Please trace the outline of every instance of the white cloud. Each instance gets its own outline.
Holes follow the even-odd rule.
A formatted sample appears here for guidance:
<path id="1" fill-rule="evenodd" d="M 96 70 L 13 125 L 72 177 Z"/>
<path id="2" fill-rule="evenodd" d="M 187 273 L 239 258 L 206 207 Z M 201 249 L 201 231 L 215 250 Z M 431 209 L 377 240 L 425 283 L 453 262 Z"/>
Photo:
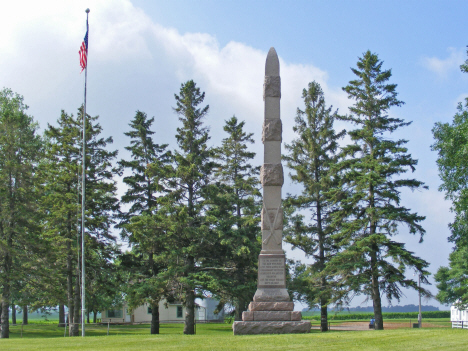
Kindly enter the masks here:
<path id="1" fill-rule="evenodd" d="M 449 54 L 448 58 L 442 59 L 435 57 L 426 57 L 422 59 L 422 63 L 427 69 L 436 74 L 441 78 L 446 78 L 449 72 L 454 70 L 458 70 L 460 65 L 464 62 L 464 49 L 459 49 L 451 47 L 448 48 Z"/>

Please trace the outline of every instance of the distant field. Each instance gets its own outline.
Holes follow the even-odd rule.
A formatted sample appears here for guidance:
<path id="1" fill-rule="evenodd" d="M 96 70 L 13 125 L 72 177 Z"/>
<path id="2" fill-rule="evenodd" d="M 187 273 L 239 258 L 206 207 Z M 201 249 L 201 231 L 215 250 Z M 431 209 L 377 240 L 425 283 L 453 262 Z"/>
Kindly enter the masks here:
<path id="1" fill-rule="evenodd" d="M 344 311 L 334 313 L 336 312 L 329 312 L 328 317 L 329 320 L 369 320 L 375 315 L 372 313 L 359 313 Z M 403 319 L 401 318 L 413 319 L 418 318 L 418 312 L 383 312 L 383 319 Z M 422 313 L 422 318 L 450 318 L 450 311 L 426 311 Z M 301 312 L 304 319 L 316 320 L 320 320 L 320 312 L 308 312 Z"/>
<path id="2" fill-rule="evenodd" d="M 12 339 L 0 339 L 0 350 L 7 350 L 110 350 L 114 351 L 127 350 L 225 350 L 231 351 L 242 350 L 256 351 L 265 350 L 325 350 L 329 351 L 372 350 L 388 351 L 411 350 L 466 350 L 466 343 L 468 330 L 446 328 L 402 329 L 392 329 L 381 331 L 368 330 L 358 331 L 332 331 L 325 334 L 315 330 L 308 334 L 282 335 L 234 336 L 230 324 L 197 324 L 197 335 L 190 336 L 182 335 L 183 324 L 166 324 L 162 326 L 160 335 L 150 335 L 148 325 L 134 326 L 133 328 L 112 326 L 111 335 L 107 337 L 105 328 L 87 328 L 87 337 L 63 337 L 63 330 L 51 325 L 39 325 L 25 326 L 23 338 L 20 338 L 18 327 L 12 327 Z M 62 337 L 57 337 L 60 332 Z"/>
<path id="3" fill-rule="evenodd" d="M 43 313 L 39 311 L 34 311 L 36 312 L 29 312 L 28 315 L 28 321 L 44 321 L 57 320 L 57 323 L 59 317 L 58 312 L 54 311 L 50 312 L 49 314 Z M 23 316 L 21 312 L 17 312 L 16 315 L 17 323 L 21 323 Z M 101 318 L 101 313 L 97 313 L 97 318 Z M 93 317 L 92 313 L 91 312 L 90 317 L 91 321 Z M 10 323 L 11 321 L 11 312 L 10 314 Z"/>

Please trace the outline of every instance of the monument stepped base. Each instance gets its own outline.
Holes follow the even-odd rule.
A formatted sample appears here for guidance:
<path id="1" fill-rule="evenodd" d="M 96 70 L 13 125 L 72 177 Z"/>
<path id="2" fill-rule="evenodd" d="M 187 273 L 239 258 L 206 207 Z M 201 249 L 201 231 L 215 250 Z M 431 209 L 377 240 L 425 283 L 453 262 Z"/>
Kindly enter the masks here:
<path id="1" fill-rule="evenodd" d="M 282 301 L 275 302 L 267 301 L 252 301 L 249 306 L 248 311 L 243 312 L 242 317 L 242 321 L 238 321 L 234 322 L 233 327 L 234 335 L 261 334 L 278 334 L 301 333 L 310 333 L 311 325 L 310 321 L 302 321 L 302 316 L 300 311 L 293 311 L 295 303 Z M 260 289 L 256 292 L 261 291 L 265 292 L 265 289 Z"/>
<path id="2" fill-rule="evenodd" d="M 233 323 L 233 329 L 234 335 L 268 334 L 279 334 L 302 333 L 310 333 L 311 325 L 310 321 L 237 321 Z"/>

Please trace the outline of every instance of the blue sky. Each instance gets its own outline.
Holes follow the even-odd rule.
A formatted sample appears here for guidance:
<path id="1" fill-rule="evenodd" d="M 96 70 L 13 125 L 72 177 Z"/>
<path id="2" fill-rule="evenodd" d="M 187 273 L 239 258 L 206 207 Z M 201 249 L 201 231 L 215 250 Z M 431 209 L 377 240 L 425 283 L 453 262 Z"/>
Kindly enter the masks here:
<path id="1" fill-rule="evenodd" d="M 0 84 L 23 95 L 31 113 L 43 129 L 57 120 L 61 109 L 73 114 L 82 102 L 84 74 L 80 74 L 78 50 L 85 32 L 86 7 L 90 8 L 90 24 L 88 86 L 88 113 L 99 116 L 105 135 L 114 137 L 114 146 L 122 157 L 128 156 L 123 149 L 129 142 L 123 134 L 137 109 L 155 117 L 156 142 L 175 146 L 174 136 L 179 123 L 171 108 L 181 83 L 193 78 L 206 95 L 205 101 L 211 108 L 205 123 L 211 127 L 213 145 L 223 139 L 223 122 L 234 114 L 246 122 L 246 129 L 254 133 L 257 141 L 253 148 L 259 155 L 254 162 L 261 164 L 262 145 L 260 139 L 263 111 L 262 91 L 264 63 L 269 47 L 274 46 L 280 59 L 283 92 L 281 110 L 286 144 L 294 137 L 292 129 L 296 108 L 302 106 L 301 91 L 313 79 L 322 85 L 327 102 L 345 114 L 351 102 L 341 88 L 354 78 L 350 68 L 355 66 L 359 56 L 368 49 L 378 54 L 386 69 L 393 69 L 392 83 L 398 84 L 399 98 L 407 104 L 390 111 L 390 115 L 412 121 L 412 125 L 390 137 L 408 139 L 409 152 L 420 162 L 413 176 L 429 185 L 429 191 L 402 193 L 402 204 L 427 217 L 424 226 L 427 232 L 423 244 L 418 244 L 419 238 L 409 236 L 403 226 L 396 240 L 407 243 L 407 247 L 431 263 L 430 271 L 435 272 L 440 265 L 446 265 L 451 246 L 446 239 L 449 233 L 447 226 L 451 219 L 450 205 L 437 189 L 440 183 L 435 162 L 436 156 L 429 148 L 433 142 L 431 130 L 435 122 L 450 122 L 455 112 L 456 104 L 468 95 L 468 74 L 460 73 L 459 66 L 466 58 L 468 3 L 461 1 L 293 1 L 145 1 L 141 0 L 51 1 L 16 0 L 2 5 L 0 13 Z M 417 295 L 406 291 L 400 304 L 417 303 Z M 300 188 L 286 180 L 284 192 L 299 192 Z M 287 250 L 288 257 L 303 258 L 297 250 Z M 337 122 L 336 129 L 352 129 L 351 125 Z M 363 299 L 356 299 L 352 305 L 360 304 Z M 125 190 L 120 182 L 119 193 Z M 436 304 L 435 299 L 424 303 Z"/>

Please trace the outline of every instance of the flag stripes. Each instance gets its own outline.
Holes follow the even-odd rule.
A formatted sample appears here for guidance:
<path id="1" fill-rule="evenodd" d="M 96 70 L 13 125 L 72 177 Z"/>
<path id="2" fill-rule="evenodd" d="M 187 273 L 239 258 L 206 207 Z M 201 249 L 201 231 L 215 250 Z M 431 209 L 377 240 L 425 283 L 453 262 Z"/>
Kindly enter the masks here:
<path id="1" fill-rule="evenodd" d="M 87 65 L 88 43 L 88 32 L 89 28 L 88 25 L 88 21 L 87 24 L 87 30 L 84 39 L 82 43 L 79 51 L 80 61 L 80 65 L 82 69 L 81 73 L 86 67 Z"/>

